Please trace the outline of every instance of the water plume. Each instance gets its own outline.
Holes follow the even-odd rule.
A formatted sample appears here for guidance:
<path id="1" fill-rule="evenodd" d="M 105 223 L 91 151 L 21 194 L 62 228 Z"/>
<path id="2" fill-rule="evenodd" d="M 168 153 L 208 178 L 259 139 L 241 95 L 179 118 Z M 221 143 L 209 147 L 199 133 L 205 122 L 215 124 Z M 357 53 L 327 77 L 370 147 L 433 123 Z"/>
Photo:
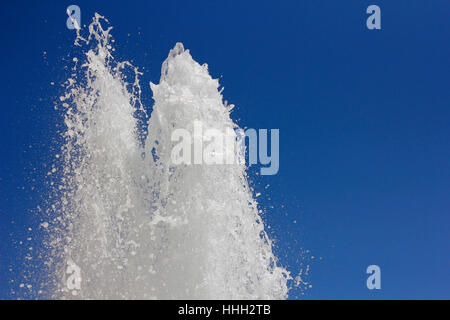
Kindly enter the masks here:
<path id="1" fill-rule="evenodd" d="M 287 297 L 289 273 L 279 265 L 248 183 L 245 164 L 209 165 L 174 165 L 171 160 L 171 151 L 174 145 L 170 135 L 177 127 L 193 132 L 193 122 L 222 131 L 238 128 L 230 117 L 231 106 L 224 103 L 218 80 L 210 78 L 207 65 L 199 65 L 181 43 L 177 43 L 162 66 L 160 84 L 150 84 L 155 102 L 148 125 L 146 138 L 142 138 L 142 127 L 137 113 L 143 112 L 140 96 L 139 72 L 129 62 L 115 62 L 110 32 L 111 27 L 104 29 L 105 19 L 97 14 L 89 27 L 89 35 L 85 38 L 78 34 L 76 45 L 91 47 L 80 60 L 85 61 L 75 76 L 67 81 L 66 93 L 60 100 L 65 109 L 65 143 L 62 148 L 60 172 L 55 189 L 57 200 L 52 204 L 48 246 L 50 257 L 48 263 L 54 274 L 53 298 L 111 299 L 283 299 Z M 131 72 L 135 77 L 131 82 L 124 75 Z"/>

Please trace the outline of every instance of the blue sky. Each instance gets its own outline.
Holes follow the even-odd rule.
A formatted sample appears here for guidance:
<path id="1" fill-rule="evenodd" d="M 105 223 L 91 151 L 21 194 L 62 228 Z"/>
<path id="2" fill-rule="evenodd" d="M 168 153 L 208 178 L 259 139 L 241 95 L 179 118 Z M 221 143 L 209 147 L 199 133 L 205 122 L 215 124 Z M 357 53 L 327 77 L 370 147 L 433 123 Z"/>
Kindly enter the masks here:
<path id="1" fill-rule="evenodd" d="M 74 1 L 10 2 L 2 4 L 0 38 L 2 46 L 0 53 L 1 70 L 0 167 L 0 298 L 11 298 L 9 279 L 19 277 L 24 248 L 14 243 L 27 237 L 27 228 L 37 223 L 28 211 L 41 203 L 46 191 L 43 183 L 49 162 L 58 147 L 58 125 L 62 125 L 61 114 L 53 109 L 53 103 L 64 89 L 59 86 L 69 75 L 64 68 L 76 54 L 73 47 L 74 31 L 66 28 L 66 7 L 71 4 L 80 5 L 83 25 L 89 23 L 95 11 L 105 16 L 112 22 L 118 60 L 130 60 L 143 71 L 144 104 L 152 106 L 151 93 L 147 85 L 149 81 L 158 82 L 161 64 L 177 41 L 182 41 L 198 62 L 208 63 L 212 76 L 220 78 L 225 99 L 237 106 L 232 116 L 243 127 L 280 129 L 280 171 L 276 176 L 254 177 L 255 189 L 266 193 L 260 203 L 266 210 L 265 219 L 276 242 L 276 252 L 282 264 L 295 273 L 300 263 L 309 264 L 312 287 L 301 293 L 295 288 L 290 296 L 311 299 L 341 299 L 450 298 L 449 252 L 450 168 L 450 94 L 448 77 L 450 73 L 450 3 L 445 1 L 178 1 Z M 371 263 L 381 266 L 382 290 L 369 291 L 366 287 L 366 269 Z M 381 6 L 382 30 L 367 30 L 365 9 L 372 4 Z M 36 238 L 31 241 L 37 246 L 40 240 Z"/>

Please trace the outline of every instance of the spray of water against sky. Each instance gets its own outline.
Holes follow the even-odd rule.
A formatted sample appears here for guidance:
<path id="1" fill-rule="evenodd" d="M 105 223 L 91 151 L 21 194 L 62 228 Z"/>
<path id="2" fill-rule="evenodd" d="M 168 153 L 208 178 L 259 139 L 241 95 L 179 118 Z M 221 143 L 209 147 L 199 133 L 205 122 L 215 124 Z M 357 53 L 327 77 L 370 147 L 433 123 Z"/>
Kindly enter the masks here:
<path id="1" fill-rule="evenodd" d="M 148 124 L 147 134 L 142 138 L 138 114 L 142 110 L 137 70 L 127 62 L 114 61 L 110 30 L 102 27 L 106 23 L 101 16 L 96 15 L 85 38 L 78 36 L 76 44 L 83 46 L 89 44 L 90 48 L 77 65 L 79 75 L 67 80 L 66 93 L 59 103 L 65 107 L 65 142 L 61 152 L 61 165 L 55 191 L 57 198 L 51 205 L 51 219 L 45 225 L 49 232 L 48 247 L 50 254 L 47 264 L 54 274 L 52 289 L 54 298 L 145 299 L 281 299 L 287 298 L 289 273 L 278 264 L 247 180 L 245 164 L 221 165 L 173 165 L 169 156 L 174 145 L 170 135 L 177 127 L 192 131 L 194 121 L 223 132 L 238 127 L 230 118 L 230 106 L 223 102 L 218 81 L 210 77 L 207 66 L 198 64 L 180 42 L 176 44 L 163 64 L 160 84 L 150 84 L 155 102 Z M 125 70 L 132 71 L 136 81 L 131 82 L 125 79 Z M 76 272 L 80 278 L 71 278 Z"/>

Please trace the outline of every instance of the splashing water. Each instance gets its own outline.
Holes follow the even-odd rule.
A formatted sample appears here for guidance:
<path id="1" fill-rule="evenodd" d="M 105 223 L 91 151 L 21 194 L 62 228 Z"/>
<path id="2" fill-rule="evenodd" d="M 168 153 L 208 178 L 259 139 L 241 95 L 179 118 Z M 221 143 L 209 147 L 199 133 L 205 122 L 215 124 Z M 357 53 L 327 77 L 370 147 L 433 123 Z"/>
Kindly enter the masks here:
<path id="1" fill-rule="evenodd" d="M 170 156 L 173 145 L 171 134 L 174 129 L 183 128 L 192 132 L 194 120 L 222 132 L 237 127 L 230 118 L 230 108 L 223 102 L 218 81 L 210 77 L 207 65 L 198 65 L 181 43 L 176 44 L 163 64 L 160 84 L 151 84 L 155 102 L 148 126 L 148 133 L 145 139 L 140 136 L 139 120 L 135 112 L 142 111 L 137 70 L 127 62 L 115 63 L 112 52 L 110 29 L 103 29 L 100 21 L 103 17 L 96 15 L 89 29 L 89 37 L 85 39 L 78 35 L 76 44 L 97 44 L 87 52 L 80 78 L 68 79 L 66 95 L 61 100 L 66 109 L 65 121 L 66 127 L 60 182 L 57 189 L 58 199 L 53 205 L 54 220 L 48 228 L 50 232 L 49 246 L 52 258 L 48 261 L 54 271 L 54 298 L 143 299 L 281 299 L 287 298 L 289 273 L 278 264 L 247 181 L 245 164 L 221 165 L 173 165 Z M 124 72 L 127 68 L 132 70 L 137 78 L 131 85 L 125 80 Z M 79 273 L 75 281 L 67 266 Z"/>

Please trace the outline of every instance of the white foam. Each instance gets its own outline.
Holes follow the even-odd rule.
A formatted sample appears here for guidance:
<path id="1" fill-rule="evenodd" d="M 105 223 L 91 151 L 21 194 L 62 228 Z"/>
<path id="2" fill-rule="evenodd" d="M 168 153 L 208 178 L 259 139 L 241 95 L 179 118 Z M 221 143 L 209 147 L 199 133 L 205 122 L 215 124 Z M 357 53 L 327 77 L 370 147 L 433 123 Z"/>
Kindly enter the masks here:
<path id="1" fill-rule="evenodd" d="M 223 101 L 218 81 L 210 76 L 206 65 L 197 64 L 181 43 L 176 44 L 163 64 L 160 84 L 151 84 L 155 103 L 148 126 L 148 134 L 143 147 L 138 136 L 139 123 L 135 115 L 138 109 L 140 88 L 137 80 L 130 86 L 121 71 L 130 64 L 113 62 L 109 31 L 101 27 L 100 18 L 97 14 L 89 28 L 91 34 L 85 40 L 79 36 L 77 43 L 96 43 L 95 47 L 87 52 L 82 74 L 68 82 L 67 95 L 61 99 L 67 105 L 63 173 L 55 209 L 56 218 L 47 228 L 53 233 L 50 247 L 55 275 L 54 297 L 65 298 L 134 299 L 139 298 L 173 299 L 282 299 L 287 297 L 289 273 L 278 264 L 248 184 L 245 164 L 223 165 L 172 165 L 170 155 L 174 143 L 170 140 L 171 132 L 178 127 L 192 131 L 193 121 L 199 121 L 206 126 L 223 132 L 228 128 L 236 128 L 229 114 L 230 108 Z M 79 290 L 68 287 L 67 260 L 79 267 L 81 280 Z"/>

